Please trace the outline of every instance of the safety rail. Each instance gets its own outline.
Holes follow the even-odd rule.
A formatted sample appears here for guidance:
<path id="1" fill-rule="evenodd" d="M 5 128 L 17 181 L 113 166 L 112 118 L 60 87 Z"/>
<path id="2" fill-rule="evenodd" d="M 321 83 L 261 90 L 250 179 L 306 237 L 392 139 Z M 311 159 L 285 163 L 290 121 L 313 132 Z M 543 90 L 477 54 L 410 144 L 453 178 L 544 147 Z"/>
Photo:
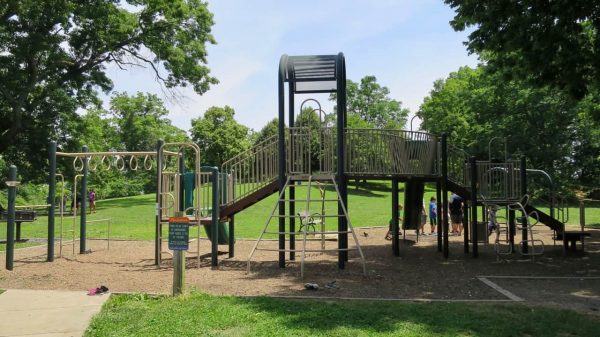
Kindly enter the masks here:
<path id="1" fill-rule="evenodd" d="M 214 173 L 202 170 L 200 174 L 200 182 L 203 187 L 201 191 L 200 210 L 200 217 L 211 217 L 213 204 L 212 203 L 212 184 Z M 218 173 L 219 185 L 219 205 L 227 205 L 233 202 L 233 198 L 234 180 L 232 175 L 225 173 Z"/>
<path id="2" fill-rule="evenodd" d="M 221 167 L 221 172 L 228 174 L 231 183 L 230 192 L 230 197 L 228 197 L 227 204 L 231 204 L 257 191 L 277 179 L 278 171 L 278 137 L 275 135 L 270 137 L 246 151 L 224 162 Z"/>
<path id="3" fill-rule="evenodd" d="M 335 172 L 336 150 L 336 129 L 329 127 L 321 127 L 317 128 L 305 127 L 293 127 L 288 129 L 289 132 L 286 138 L 287 172 L 292 175 L 297 174 L 330 174 Z"/>
<path id="4" fill-rule="evenodd" d="M 448 144 L 447 149 L 447 155 L 448 179 L 459 185 L 463 186 L 467 186 L 466 169 L 467 164 L 469 159 L 469 154 L 465 151 L 457 147 Z"/>
<path id="5" fill-rule="evenodd" d="M 479 186 L 478 193 L 486 200 L 490 202 L 507 202 L 518 201 L 521 197 L 520 163 L 517 161 L 512 161 L 497 163 L 486 161 L 476 161 L 477 181 Z M 470 186 L 471 182 L 470 166 L 465 168 L 465 180 L 466 186 Z"/>
<path id="6" fill-rule="evenodd" d="M 434 167 L 437 149 L 437 138 L 433 135 L 424 132 L 396 130 L 366 129 L 346 129 L 346 154 L 345 173 L 368 176 L 393 175 L 431 175 L 435 173 Z"/>

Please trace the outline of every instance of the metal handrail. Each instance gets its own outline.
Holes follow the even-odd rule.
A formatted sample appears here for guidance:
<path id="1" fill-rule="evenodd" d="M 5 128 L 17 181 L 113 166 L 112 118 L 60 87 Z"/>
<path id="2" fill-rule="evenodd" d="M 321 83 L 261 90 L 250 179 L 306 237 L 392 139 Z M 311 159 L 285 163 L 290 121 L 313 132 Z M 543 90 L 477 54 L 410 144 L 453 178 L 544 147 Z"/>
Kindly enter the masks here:
<path id="1" fill-rule="evenodd" d="M 230 195 L 224 204 L 231 204 L 253 193 L 263 187 L 276 180 L 278 175 L 278 140 L 277 135 L 274 135 L 247 150 L 224 162 L 221 167 L 221 172 L 231 175 L 228 179 L 228 188 Z"/>

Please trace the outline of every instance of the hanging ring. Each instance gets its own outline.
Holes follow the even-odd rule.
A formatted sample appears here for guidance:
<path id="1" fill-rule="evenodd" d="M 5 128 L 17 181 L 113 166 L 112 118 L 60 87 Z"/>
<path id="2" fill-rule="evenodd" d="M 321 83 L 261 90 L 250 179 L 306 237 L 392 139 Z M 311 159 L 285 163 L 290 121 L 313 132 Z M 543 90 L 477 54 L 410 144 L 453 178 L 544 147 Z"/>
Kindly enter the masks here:
<path id="1" fill-rule="evenodd" d="M 80 172 L 83 171 L 84 164 L 82 158 L 78 156 L 74 158 L 73 163 L 73 167 L 76 172 Z M 77 165 L 80 163 L 80 166 Z"/>
<path id="2" fill-rule="evenodd" d="M 117 156 L 115 162 L 115 166 L 119 171 L 123 171 L 125 167 L 125 162 L 122 156 Z"/>
<path id="3" fill-rule="evenodd" d="M 152 164 L 152 160 L 149 155 L 146 155 L 144 158 L 144 163 L 143 161 L 144 169 L 147 170 L 151 170 L 153 166 Z"/>
<path id="4" fill-rule="evenodd" d="M 129 162 L 129 166 L 131 170 L 136 171 L 138 168 L 138 163 L 137 156 L 136 158 L 133 154 L 130 158 Z"/>

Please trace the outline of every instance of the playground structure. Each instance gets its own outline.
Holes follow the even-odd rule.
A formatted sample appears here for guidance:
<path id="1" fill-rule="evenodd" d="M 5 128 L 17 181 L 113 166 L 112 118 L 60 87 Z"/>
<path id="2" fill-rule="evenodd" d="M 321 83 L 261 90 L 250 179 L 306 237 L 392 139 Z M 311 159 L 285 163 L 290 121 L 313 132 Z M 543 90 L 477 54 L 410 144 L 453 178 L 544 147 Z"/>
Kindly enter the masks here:
<path id="1" fill-rule="evenodd" d="M 351 251 L 357 251 L 365 271 L 364 257 L 348 214 L 348 180 L 353 179 L 392 180 L 392 254 L 400 256 L 398 204 L 398 184 L 406 183 L 403 222 L 405 229 L 415 226 L 422 206 L 424 183 L 436 183 L 440 228 L 437 232 L 437 249 L 448 258 L 448 191 L 456 193 L 465 200 L 464 235 L 464 251 L 477 256 L 481 234 L 487 239 L 486 222 L 477 220 L 478 207 L 504 207 L 508 216 L 506 224 L 497 227 L 495 246 L 498 255 L 515 252 L 515 243 L 523 255 L 539 255 L 531 228 L 539 221 L 555 231 L 557 240 L 562 240 L 566 249 L 567 243 L 583 242 L 586 232 L 565 230 L 564 211 L 552 196 L 548 215 L 525 201 L 527 194 L 527 174 L 538 171 L 527 169 L 525 160 L 497 162 L 477 161 L 462 150 L 448 144 L 447 137 L 416 131 L 347 128 L 345 57 L 341 53 L 336 55 L 302 56 L 282 56 L 279 65 L 279 134 L 224 162 L 220 168 L 201 166 L 200 149 L 193 143 L 165 144 L 159 140 L 155 151 L 137 152 L 88 152 L 86 147 L 79 153 L 56 152 L 56 143 L 50 143 L 50 159 L 48 221 L 48 263 L 54 260 L 54 231 L 56 178 L 63 176 L 56 172 L 56 156 L 73 158 L 74 170 L 81 173 L 81 196 L 87 193 L 87 177 L 90 170 L 117 168 L 156 170 L 155 264 L 160 266 L 163 252 L 163 227 L 176 212 L 183 212 L 189 216 L 191 225 L 197 227 L 195 256 L 200 263 L 200 225 L 206 228 L 211 240 L 211 266 L 218 267 L 218 243 L 229 243 L 229 257 L 234 257 L 235 214 L 277 192 L 279 197 L 248 260 L 248 269 L 255 250 L 259 250 L 263 234 L 277 235 L 279 267 L 284 268 L 286 259 L 296 260 L 296 252 L 301 254 L 301 269 L 304 273 L 304 259 L 308 234 L 321 235 L 322 245 L 314 252 L 337 252 L 339 269 L 344 269 Z M 317 93 L 334 93 L 337 98 L 337 112 L 335 126 L 322 125 L 315 127 L 296 125 L 295 96 Z M 83 201 L 80 211 L 80 254 L 86 253 L 86 205 Z M 319 183 L 329 185 L 336 198 L 326 199 L 325 192 L 316 199 L 310 196 L 311 187 Z M 326 228 L 312 229 L 308 226 L 309 216 L 323 224 L 325 219 L 337 219 L 336 231 Z M 325 247 L 324 235 L 336 235 L 337 248 Z M 307 199 L 296 199 L 299 188 L 307 188 Z M 337 212 L 325 211 L 327 201 L 335 204 Z M 270 230 L 271 219 L 277 219 L 277 230 Z M 521 242 L 515 242 L 517 231 L 521 231 Z M 322 203 L 320 211 L 311 205 L 316 202 Z M 349 235 L 354 240 L 354 247 L 348 247 Z M 296 248 L 297 237 L 302 238 L 302 245 Z M 223 229 L 227 222 L 226 241 Z M 319 146 L 311 146 L 316 138 Z"/>

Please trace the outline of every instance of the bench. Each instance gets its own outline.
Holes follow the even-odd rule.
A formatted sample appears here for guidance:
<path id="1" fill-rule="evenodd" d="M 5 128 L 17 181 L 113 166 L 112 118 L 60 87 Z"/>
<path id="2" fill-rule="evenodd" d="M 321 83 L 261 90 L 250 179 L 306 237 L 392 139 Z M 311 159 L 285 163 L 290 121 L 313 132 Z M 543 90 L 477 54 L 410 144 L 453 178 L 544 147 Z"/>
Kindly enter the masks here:
<path id="1" fill-rule="evenodd" d="M 36 211 L 26 210 L 21 211 L 15 211 L 16 235 L 16 241 L 21 241 L 21 223 L 26 222 L 32 222 L 37 220 L 37 215 Z M 0 211 L 0 222 L 8 222 L 8 211 Z"/>

